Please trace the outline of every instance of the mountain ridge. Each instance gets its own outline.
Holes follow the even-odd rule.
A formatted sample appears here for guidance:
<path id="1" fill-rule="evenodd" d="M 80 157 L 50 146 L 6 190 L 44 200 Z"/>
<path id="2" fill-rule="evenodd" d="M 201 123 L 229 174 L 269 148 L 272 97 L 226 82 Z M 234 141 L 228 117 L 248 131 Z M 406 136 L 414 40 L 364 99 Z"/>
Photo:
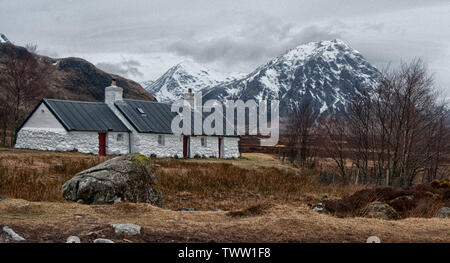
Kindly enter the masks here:
<path id="1" fill-rule="evenodd" d="M 63 99 L 93 101 L 104 101 L 104 89 L 111 84 L 112 78 L 116 79 L 118 84 L 124 89 L 124 97 L 134 99 L 142 99 L 154 101 L 155 99 L 152 95 L 144 90 L 138 83 L 114 74 L 107 73 L 99 69 L 91 63 L 83 59 L 74 57 L 62 58 L 53 58 L 31 53 L 48 71 L 48 84 L 46 88 L 43 92 L 43 96 L 48 98 Z M 9 52 L 23 53 L 25 52 L 30 53 L 26 48 L 9 43 L 0 43 L 0 70 L 5 65 Z"/>
<path id="2" fill-rule="evenodd" d="M 308 100 L 312 101 L 313 110 L 318 114 L 327 114 L 343 111 L 353 95 L 358 93 L 357 87 L 361 87 L 375 85 L 380 72 L 366 60 L 359 51 L 352 48 L 340 39 L 334 39 L 303 44 L 291 49 L 261 65 L 248 74 L 210 85 L 192 85 L 188 81 L 177 84 L 176 93 L 170 93 L 170 86 L 163 86 L 157 81 L 164 77 L 164 83 L 170 83 L 173 75 L 170 71 L 173 67 L 166 72 L 156 81 L 152 83 L 152 88 L 145 90 L 154 92 L 165 88 L 165 94 L 158 95 L 166 101 L 180 99 L 189 87 L 195 92 L 202 91 L 205 100 L 210 99 L 236 99 L 249 100 L 276 99 L 280 100 L 280 113 L 285 116 L 290 114 L 292 104 L 300 104 Z M 195 74 L 187 72 L 186 79 L 195 78 Z M 178 76 L 178 80 L 183 79 L 184 75 Z"/>

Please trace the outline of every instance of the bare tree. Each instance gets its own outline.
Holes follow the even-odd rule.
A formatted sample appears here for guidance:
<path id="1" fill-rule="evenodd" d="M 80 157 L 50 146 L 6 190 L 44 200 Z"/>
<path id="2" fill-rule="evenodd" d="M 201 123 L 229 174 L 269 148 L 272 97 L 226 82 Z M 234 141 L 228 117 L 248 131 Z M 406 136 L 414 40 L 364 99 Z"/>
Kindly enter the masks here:
<path id="1" fill-rule="evenodd" d="M 39 100 L 46 84 L 46 78 L 47 72 L 44 66 L 40 64 L 36 57 L 34 55 L 23 49 L 17 48 L 12 45 L 8 45 L 7 50 L 7 57 L 4 66 L 0 73 L 0 86 L 3 91 L 7 109 L 7 114 L 12 116 L 12 127 L 10 127 L 13 134 L 12 139 L 12 144 L 15 143 L 17 131 L 25 117 L 26 112 Z"/>
<path id="2" fill-rule="evenodd" d="M 289 118 L 288 131 L 289 140 L 290 152 L 291 161 L 298 159 L 300 166 L 305 167 L 311 167 L 313 164 L 313 158 L 312 141 L 314 136 L 313 129 L 315 118 L 312 108 L 311 101 L 307 100 L 300 104 L 292 104 L 292 112 Z"/>
<path id="3" fill-rule="evenodd" d="M 5 98 L 0 98 L 0 123 L 1 137 L 1 141 L 2 145 L 7 146 L 7 139 L 8 129 L 10 121 L 10 115 L 8 109 L 8 103 Z"/>
<path id="4" fill-rule="evenodd" d="M 344 182 L 349 180 L 352 175 L 350 168 L 345 165 L 348 160 L 357 171 L 354 182 L 383 184 L 390 185 L 411 185 L 421 177 L 430 180 L 440 177 L 444 177 L 445 169 L 441 169 L 445 158 L 450 152 L 450 133 L 448 125 L 448 112 L 445 103 L 439 101 L 432 77 L 421 60 L 416 60 L 408 64 L 402 64 L 398 69 L 384 72 L 381 77 L 377 86 L 372 88 L 360 89 L 346 108 L 346 112 L 339 116 L 328 117 L 320 122 L 321 132 L 326 142 L 323 147 L 335 162 Z M 344 156 L 345 145 L 348 156 Z"/>
<path id="5" fill-rule="evenodd" d="M 330 115 L 332 116 L 321 117 L 318 123 L 318 128 L 317 130 L 322 143 L 320 143 L 320 148 L 326 153 L 322 156 L 329 157 L 333 160 L 336 165 L 343 182 L 348 182 L 348 176 L 346 164 L 346 160 L 347 158 L 345 154 L 347 144 L 348 136 L 348 131 L 342 115 Z"/>
<path id="6" fill-rule="evenodd" d="M 29 43 L 25 45 L 25 47 L 28 51 L 29 52 L 35 54 L 37 54 L 38 47 L 37 44 L 31 43 Z"/>

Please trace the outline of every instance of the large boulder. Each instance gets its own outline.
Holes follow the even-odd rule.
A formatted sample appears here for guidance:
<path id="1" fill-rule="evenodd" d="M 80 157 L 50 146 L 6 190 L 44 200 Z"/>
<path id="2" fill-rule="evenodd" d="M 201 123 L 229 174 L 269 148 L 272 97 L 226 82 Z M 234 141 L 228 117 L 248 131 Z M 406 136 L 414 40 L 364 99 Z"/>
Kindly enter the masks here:
<path id="1" fill-rule="evenodd" d="M 372 218 L 376 218 L 388 220 L 394 220 L 399 219 L 399 216 L 395 209 L 383 202 L 372 202 L 366 207 L 364 215 L 366 217 Z"/>
<path id="2" fill-rule="evenodd" d="M 163 203 L 163 199 L 159 179 L 149 159 L 143 155 L 139 154 L 127 154 L 127 155 L 116 157 L 79 173 L 62 185 L 62 194 L 65 199 L 86 204 L 94 204 L 113 203 L 121 201 L 140 202 L 150 203 L 154 205 L 162 207 Z"/>

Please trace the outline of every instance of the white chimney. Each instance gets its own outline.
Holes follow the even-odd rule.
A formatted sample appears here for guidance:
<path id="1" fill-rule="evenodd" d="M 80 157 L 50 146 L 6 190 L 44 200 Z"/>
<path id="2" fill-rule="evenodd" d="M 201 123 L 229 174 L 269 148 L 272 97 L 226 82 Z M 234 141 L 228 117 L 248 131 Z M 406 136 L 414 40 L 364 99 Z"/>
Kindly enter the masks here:
<path id="1" fill-rule="evenodd" d="M 116 84 L 116 80 L 114 79 L 113 78 L 111 85 L 111 86 L 105 88 L 105 103 L 108 104 L 114 104 L 114 102 L 123 100 L 123 90 L 122 88 L 117 86 Z"/>

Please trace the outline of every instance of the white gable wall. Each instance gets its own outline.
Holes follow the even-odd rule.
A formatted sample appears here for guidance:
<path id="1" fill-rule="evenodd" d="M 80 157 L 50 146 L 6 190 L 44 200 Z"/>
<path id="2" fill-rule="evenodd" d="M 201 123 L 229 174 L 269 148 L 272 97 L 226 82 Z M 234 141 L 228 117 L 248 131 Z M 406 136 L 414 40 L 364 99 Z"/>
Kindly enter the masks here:
<path id="1" fill-rule="evenodd" d="M 44 128 L 57 129 L 63 131 L 65 131 L 65 129 L 62 125 L 51 112 L 48 108 L 44 103 L 41 103 L 31 116 L 23 126 L 23 128 Z"/>

